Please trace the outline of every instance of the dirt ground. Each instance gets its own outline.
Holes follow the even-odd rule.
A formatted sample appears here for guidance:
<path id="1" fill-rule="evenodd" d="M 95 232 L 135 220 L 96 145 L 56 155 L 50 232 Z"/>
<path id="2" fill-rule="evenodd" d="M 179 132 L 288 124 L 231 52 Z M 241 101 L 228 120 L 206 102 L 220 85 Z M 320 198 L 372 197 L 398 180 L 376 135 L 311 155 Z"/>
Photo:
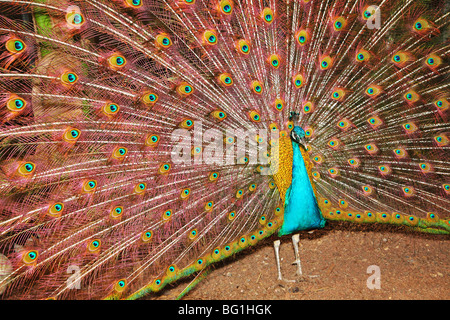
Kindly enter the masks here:
<path id="1" fill-rule="evenodd" d="M 304 277 L 295 276 L 296 266 L 291 264 L 294 259 L 294 252 L 290 236 L 281 238 L 281 268 L 284 277 L 296 282 L 278 281 L 272 242 L 277 238 L 267 239 L 258 245 L 216 265 L 214 270 L 183 298 L 187 300 L 269 300 L 303 300 L 313 299 L 322 300 L 359 299 L 372 300 L 376 299 L 387 300 L 419 299 L 450 300 L 450 237 L 406 232 L 388 228 L 364 229 L 346 225 L 329 225 L 324 229 L 309 233 L 300 233 L 300 253 Z M 380 289 L 369 289 L 367 285 L 368 278 L 373 275 L 373 271 L 369 274 L 367 268 L 372 265 L 378 266 L 380 273 Z M 159 299 L 172 299 L 186 286 L 182 284 L 162 294 Z"/>

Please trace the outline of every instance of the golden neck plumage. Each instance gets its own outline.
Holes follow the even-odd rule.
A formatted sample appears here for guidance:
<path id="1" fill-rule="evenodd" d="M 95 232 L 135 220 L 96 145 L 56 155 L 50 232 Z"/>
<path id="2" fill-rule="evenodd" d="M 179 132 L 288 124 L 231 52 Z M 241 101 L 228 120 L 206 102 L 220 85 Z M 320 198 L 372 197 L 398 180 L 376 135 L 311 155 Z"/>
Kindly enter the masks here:
<path id="1" fill-rule="evenodd" d="M 273 176 L 274 181 L 277 186 L 281 199 L 284 205 L 286 193 L 292 182 L 293 153 L 293 146 L 292 141 L 289 136 L 285 131 L 280 131 L 280 137 L 278 140 L 278 152 L 272 152 L 271 159 L 272 166 L 279 168 Z M 309 159 L 309 155 L 304 148 L 300 147 L 301 154 L 304 161 L 313 190 L 317 197 L 316 188 L 314 182 L 312 178 L 312 168 L 313 166 Z"/>

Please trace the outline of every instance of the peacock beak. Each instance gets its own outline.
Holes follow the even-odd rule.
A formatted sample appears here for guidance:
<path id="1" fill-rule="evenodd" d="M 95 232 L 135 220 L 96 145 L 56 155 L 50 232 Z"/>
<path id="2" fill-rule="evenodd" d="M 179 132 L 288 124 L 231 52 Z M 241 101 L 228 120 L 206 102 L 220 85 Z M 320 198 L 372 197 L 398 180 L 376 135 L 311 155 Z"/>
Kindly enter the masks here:
<path id="1" fill-rule="evenodd" d="M 298 144 L 301 145 L 306 151 L 306 141 L 305 137 L 301 137 L 303 138 L 300 138 Z"/>

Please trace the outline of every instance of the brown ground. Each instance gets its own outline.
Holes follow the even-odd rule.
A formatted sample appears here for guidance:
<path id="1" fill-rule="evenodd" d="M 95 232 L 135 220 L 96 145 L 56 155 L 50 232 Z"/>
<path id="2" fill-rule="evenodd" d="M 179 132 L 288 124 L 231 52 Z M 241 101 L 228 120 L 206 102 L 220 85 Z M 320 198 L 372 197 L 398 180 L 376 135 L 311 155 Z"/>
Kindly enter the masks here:
<path id="1" fill-rule="evenodd" d="M 294 260 L 294 253 L 290 237 L 283 237 L 281 241 L 282 273 L 286 279 L 297 279 L 294 283 L 278 281 L 272 241 L 277 238 L 268 239 L 259 245 L 216 265 L 215 269 L 189 293 L 185 296 L 185 300 L 201 300 L 214 299 L 218 300 L 239 299 L 251 300 L 280 299 L 294 300 L 311 299 L 440 299 L 450 300 L 450 238 L 446 236 L 438 236 L 407 233 L 389 229 L 373 230 L 363 230 L 353 227 L 334 225 L 310 233 L 302 233 L 300 237 L 300 250 L 303 273 L 307 275 L 319 275 L 315 278 L 307 277 L 300 278 L 295 276 L 296 267 L 290 263 Z M 369 290 L 366 284 L 369 275 L 366 268 L 371 265 L 380 266 L 381 278 L 381 289 Z M 173 299 L 186 284 L 182 284 L 162 294 L 159 299 Z"/>

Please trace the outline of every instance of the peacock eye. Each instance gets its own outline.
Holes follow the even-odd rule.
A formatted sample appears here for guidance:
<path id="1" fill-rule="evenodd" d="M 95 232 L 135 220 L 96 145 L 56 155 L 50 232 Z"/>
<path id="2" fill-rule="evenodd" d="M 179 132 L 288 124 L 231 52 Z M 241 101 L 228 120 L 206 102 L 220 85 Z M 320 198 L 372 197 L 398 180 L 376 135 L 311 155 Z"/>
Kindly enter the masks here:
<path id="1" fill-rule="evenodd" d="M 400 61 L 400 59 L 401 59 L 399 55 L 395 55 L 394 58 L 395 61 Z"/>
<path id="2" fill-rule="evenodd" d="M 417 30 L 421 30 L 422 28 L 422 24 L 419 22 L 418 21 L 415 25 L 415 27 Z"/>

